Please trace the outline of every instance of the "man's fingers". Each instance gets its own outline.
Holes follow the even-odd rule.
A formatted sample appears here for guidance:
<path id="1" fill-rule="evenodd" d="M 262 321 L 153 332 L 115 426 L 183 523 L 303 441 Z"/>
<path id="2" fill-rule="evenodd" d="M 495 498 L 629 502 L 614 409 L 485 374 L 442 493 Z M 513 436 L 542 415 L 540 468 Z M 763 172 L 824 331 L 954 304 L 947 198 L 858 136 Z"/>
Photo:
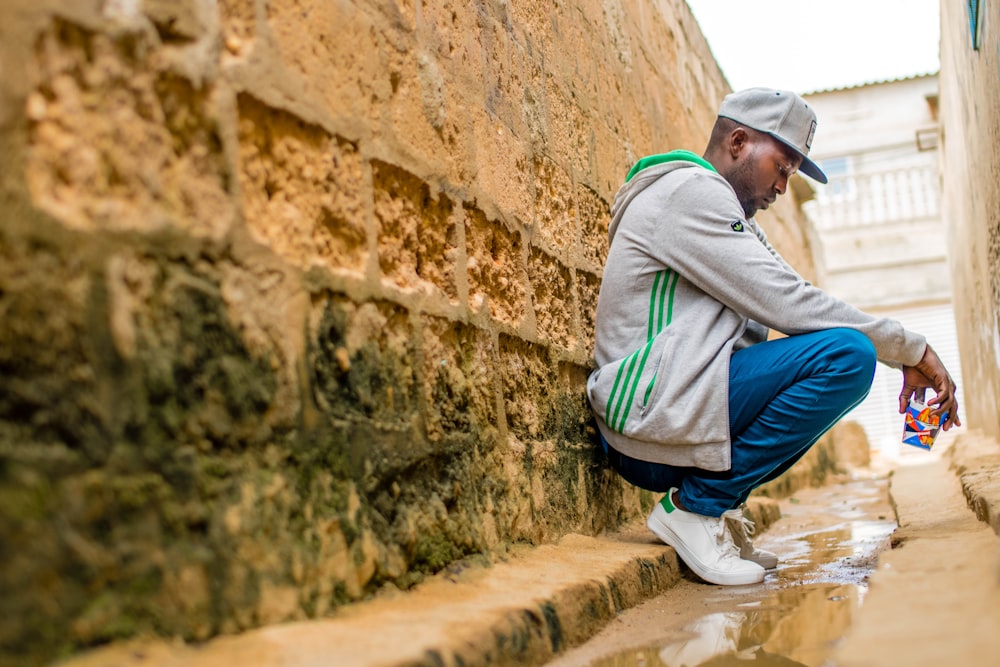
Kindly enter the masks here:
<path id="1" fill-rule="evenodd" d="M 904 384 L 900 394 L 899 395 L 899 413 L 901 414 L 905 413 L 907 407 L 911 396 L 913 395 L 916 388 L 911 385 Z"/>
<path id="2" fill-rule="evenodd" d="M 928 402 L 935 407 L 931 414 L 942 417 L 947 413 L 947 419 L 942 422 L 942 428 L 947 431 L 953 426 L 962 426 L 958 413 L 959 408 L 956 395 L 957 387 L 949 377 L 947 384 L 937 390 L 937 394 Z"/>
<path id="3" fill-rule="evenodd" d="M 947 399 L 948 404 L 947 408 L 948 414 L 948 418 L 943 426 L 944 430 L 948 430 L 953 426 L 961 426 L 961 422 L 959 416 L 959 407 L 956 394 L 957 387 L 949 376 L 948 383 L 949 389 Z"/>

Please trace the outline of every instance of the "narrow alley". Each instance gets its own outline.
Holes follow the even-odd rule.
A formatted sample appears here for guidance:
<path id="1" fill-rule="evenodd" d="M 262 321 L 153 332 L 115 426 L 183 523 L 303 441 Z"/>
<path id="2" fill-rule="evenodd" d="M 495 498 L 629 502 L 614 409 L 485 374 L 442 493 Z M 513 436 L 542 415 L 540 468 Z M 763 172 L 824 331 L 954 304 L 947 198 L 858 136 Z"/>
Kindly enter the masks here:
<path id="1" fill-rule="evenodd" d="M 753 11 L 753 3 L 691 0 L 5 0 L 0 24 L 0 667 L 705 667 L 752 660 L 812 667 L 995 666 L 1000 655 L 1000 0 L 906 4 L 906 21 L 932 26 L 937 39 L 888 28 L 871 11 L 845 10 L 845 3 L 785 3 L 781 11 Z M 761 542 L 784 559 L 769 573 L 738 559 L 712 519 L 747 496 L 750 485 L 693 521 L 697 543 L 728 561 L 730 581 L 763 584 L 723 589 L 702 582 L 644 526 L 660 495 L 651 490 L 685 485 L 624 475 L 615 452 L 670 475 L 687 466 L 718 472 L 724 482 L 741 478 L 733 455 L 749 453 L 725 418 L 758 416 L 757 460 L 782 455 L 742 479 L 765 483 L 748 500 Z M 779 404 L 739 361 L 787 345 L 815 358 L 826 376 L 851 377 L 840 398 L 828 384 L 765 425 L 760 407 L 727 402 L 725 388 L 742 383 L 741 395 Z M 932 452 L 914 451 L 904 462 L 871 454 L 898 444 L 900 374 L 913 388 L 926 379 L 961 421 Z M 783 72 L 892 55 L 899 35 L 934 55 L 938 71 L 910 71 L 913 62 L 885 78 L 779 89 Z M 719 57 L 724 44 L 765 59 L 739 88 Z M 803 418 L 827 415 L 796 437 L 772 438 Z M 858 31 L 844 38 L 823 12 L 849 18 Z M 819 359 L 843 345 L 850 374 Z M 738 38 L 710 38 L 709 10 Z"/>

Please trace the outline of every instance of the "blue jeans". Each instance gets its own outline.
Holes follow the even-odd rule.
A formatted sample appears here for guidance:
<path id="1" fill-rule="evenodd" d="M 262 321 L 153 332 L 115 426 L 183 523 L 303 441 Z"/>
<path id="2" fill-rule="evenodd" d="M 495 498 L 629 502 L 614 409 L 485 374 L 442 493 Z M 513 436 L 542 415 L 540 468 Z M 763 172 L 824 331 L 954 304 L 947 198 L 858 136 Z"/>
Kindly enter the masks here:
<path id="1" fill-rule="evenodd" d="M 871 387 L 876 359 L 873 345 L 862 333 L 849 329 L 831 329 L 757 344 L 733 353 L 730 364 L 729 413 L 732 453 L 730 471 L 718 472 L 646 462 L 626 456 L 609 447 L 602 435 L 601 442 L 608 455 L 610 465 L 630 483 L 653 492 L 664 492 L 674 487 L 678 488 L 681 505 L 695 513 L 715 517 L 744 503 L 753 489 L 776 478 L 787 470 L 837 421 L 866 397 Z"/>

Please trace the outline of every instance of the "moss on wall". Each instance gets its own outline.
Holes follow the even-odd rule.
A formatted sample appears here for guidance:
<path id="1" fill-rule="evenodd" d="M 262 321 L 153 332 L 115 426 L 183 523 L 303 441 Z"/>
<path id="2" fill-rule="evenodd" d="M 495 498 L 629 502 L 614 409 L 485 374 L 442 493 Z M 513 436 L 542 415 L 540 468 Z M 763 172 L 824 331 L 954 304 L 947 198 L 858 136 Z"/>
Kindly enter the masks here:
<path id="1" fill-rule="evenodd" d="M 675 147 L 700 148 L 726 85 L 683 1 L 649 2 L 636 9 L 583 1 L 537 10 L 524 3 L 436 3 L 280 0 L 79 3 L 14 0 L 0 26 L 0 152 L 6 157 L 0 179 L 0 585 L 0 660 L 27 665 L 100 643 L 149 633 L 195 640 L 271 623 L 319 616 L 388 588 L 405 588 L 462 558 L 486 558 L 516 541 L 540 543 L 573 531 L 595 533 L 637 516 L 652 499 L 619 481 L 598 454 L 583 388 L 591 364 L 593 317 L 607 242 L 608 206 L 621 179 L 637 156 Z"/>

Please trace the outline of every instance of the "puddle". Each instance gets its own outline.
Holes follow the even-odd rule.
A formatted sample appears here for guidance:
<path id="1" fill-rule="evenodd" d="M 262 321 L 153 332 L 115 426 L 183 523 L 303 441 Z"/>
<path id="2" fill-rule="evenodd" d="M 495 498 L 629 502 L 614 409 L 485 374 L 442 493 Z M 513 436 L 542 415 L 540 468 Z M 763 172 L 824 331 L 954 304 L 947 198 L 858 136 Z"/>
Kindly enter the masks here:
<path id="1" fill-rule="evenodd" d="M 834 646 L 844 635 L 860 605 L 864 589 L 856 584 L 805 584 L 780 590 L 765 601 L 745 604 L 749 609 L 709 614 L 684 628 L 685 637 L 662 646 L 627 651 L 591 662 L 592 667 L 680 667 L 744 665 L 748 663 L 773 666 L 805 665 L 812 667 L 822 665 Z"/>
<path id="2" fill-rule="evenodd" d="M 706 586 L 690 577 L 664 596 L 624 613 L 616 623 L 575 652 L 549 664 L 553 667 L 720 667 L 748 664 L 823 667 L 836 646 L 847 633 L 867 591 L 868 579 L 882 550 L 887 549 L 896 524 L 887 500 L 885 479 L 843 483 L 801 493 L 801 498 L 782 503 L 782 519 L 756 541 L 763 547 L 779 554 L 779 568 L 769 571 L 762 585 L 739 587 Z"/>

